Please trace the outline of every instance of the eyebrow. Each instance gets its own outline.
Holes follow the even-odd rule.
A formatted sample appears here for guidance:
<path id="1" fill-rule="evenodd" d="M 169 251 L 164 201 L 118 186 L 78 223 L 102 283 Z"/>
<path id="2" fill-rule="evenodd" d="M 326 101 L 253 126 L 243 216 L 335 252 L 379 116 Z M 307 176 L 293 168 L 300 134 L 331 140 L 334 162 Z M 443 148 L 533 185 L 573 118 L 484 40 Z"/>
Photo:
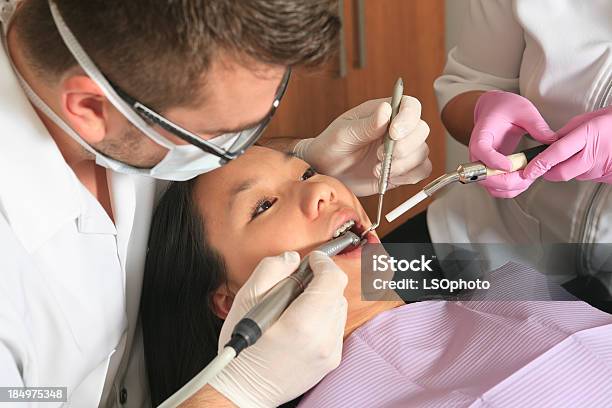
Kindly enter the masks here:
<path id="1" fill-rule="evenodd" d="M 252 188 L 257 184 L 259 180 L 254 178 L 250 178 L 245 180 L 244 180 L 239 183 L 231 189 L 229 193 L 230 199 L 229 210 L 231 210 L 233 206 L 236 201 L 238 195 Z M 284 158 L 286 162 L 296 158 L 298 158 L 297 154 L 293 152 L 284 152 Z"/>
<path id="2" fill-rule="evenodd" d="M 250 189 L 257 184 L 257 180 L 253 178 L 248 179 L 241 182 L 235 186 L 230 190 L 230 206 L 229 204 L 230 211 L 233 206 L 236 200 L 237 196 L 241 193 L 246 191 Z"/>

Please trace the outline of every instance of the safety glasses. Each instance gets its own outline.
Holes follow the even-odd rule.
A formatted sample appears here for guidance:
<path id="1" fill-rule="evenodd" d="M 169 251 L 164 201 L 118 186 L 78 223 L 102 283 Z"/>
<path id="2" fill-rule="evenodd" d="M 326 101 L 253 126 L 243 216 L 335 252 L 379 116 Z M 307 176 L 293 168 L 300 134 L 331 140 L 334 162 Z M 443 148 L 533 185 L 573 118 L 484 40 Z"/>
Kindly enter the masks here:
<path id="1" fill-rule="evenodd" d="M 153 129 L 151 125 L 157 125 L 179 138 L 207 153 L 217 156 L 224 163 L 239 157 L 245 150 L 256 142 L 262 135 L 278 107 L 287 87 L 291 72 L 289 67 L 285 73 L 275 96 L 271 109 L 263 120 L 257 126 L 236 133 L 221 135 L 210 140 L 206 140 L 174 123 L 128 94 L 110 81 L 98 68 L 85 51 L 66 24 L 54 0 L 48 0 L 50 11 L 56 26 L 65 44 L 79 64 L 92 80 L 102 89 L 109 100 L 134 126 L 159 144 L 168 147 L 173 143 Z M 220 146 L 214 143 L 216 138 L 233 141 L 229 147 Z"/>
<path id="2" fill-rule="evenodd" d="M 231 146 L 227 149 L 206 140 L 176 124 L 150 108 L 133 98 L 115 84 L 111 84 L 117 94 L 136 112 L 144 119 L 149 122 L 157 125 L 184 141 L 193 145 L 208 153 L 218 156 L 223 162 L 227 162 L 240 156 L 261 137 L 274 115 L 287 88 L 291 73 L 291 68 L 288 68 L 284 74 L 273 101 L 271 109 L 262 121 L 254 127 L 231 134 L 218 135 L 225 140 L 234 140 Z"/>

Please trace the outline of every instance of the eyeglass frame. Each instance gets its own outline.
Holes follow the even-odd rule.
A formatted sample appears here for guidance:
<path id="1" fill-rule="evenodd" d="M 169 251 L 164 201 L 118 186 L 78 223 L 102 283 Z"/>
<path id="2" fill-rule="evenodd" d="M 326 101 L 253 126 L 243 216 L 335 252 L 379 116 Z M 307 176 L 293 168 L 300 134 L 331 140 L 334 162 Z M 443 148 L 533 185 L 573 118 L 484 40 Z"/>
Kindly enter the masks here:
<path id="1" fill-rule="evenodd" d="M 140 116 L 145 120 L 153 123 L 184 141 L 220 158 L 223 164 L 235 159 L 243 154 L 250 147 L 260 139 L 274 115 L 287 89 L 291 73 L 291 67 L 287 67 L 273 101 L 272 106 L 267 114 L 258 125 L 253 128 L 242 130 L 234 133 L 238 135 L 240 132 L 253 129 L 253 134 L 244 146 L 234 152 L 229 152 L 234 145 L 230 146 L 228 150 L 208 141 L 176 124 L 131 96 L 113 82 L 108 81 L 119 97 L 120 97 Z M 234 143 L 238 142 L 239 138 Z"/>

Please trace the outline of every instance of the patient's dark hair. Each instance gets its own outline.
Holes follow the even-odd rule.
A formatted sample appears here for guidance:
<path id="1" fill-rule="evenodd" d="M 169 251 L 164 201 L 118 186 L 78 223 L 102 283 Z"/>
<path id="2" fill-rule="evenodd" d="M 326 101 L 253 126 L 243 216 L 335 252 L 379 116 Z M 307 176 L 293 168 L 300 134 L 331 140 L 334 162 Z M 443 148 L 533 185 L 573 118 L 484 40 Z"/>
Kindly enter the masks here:
<path id="1" fill-rule="evenodd" d="M 161 199 L 153 215 L 145 267 L 141 303 L 141 314 L 147 370 L 153 406 L 157 406 L 188 381 L 216 356 L 218 339 L 223 321 L 213 313 L 212 295 L 216 289 L 226 281 L 226 268 L 222 256 L 206 242 L 205 225 L 194 199 L 195 179 L 189 181 L 171 184 Z"/>

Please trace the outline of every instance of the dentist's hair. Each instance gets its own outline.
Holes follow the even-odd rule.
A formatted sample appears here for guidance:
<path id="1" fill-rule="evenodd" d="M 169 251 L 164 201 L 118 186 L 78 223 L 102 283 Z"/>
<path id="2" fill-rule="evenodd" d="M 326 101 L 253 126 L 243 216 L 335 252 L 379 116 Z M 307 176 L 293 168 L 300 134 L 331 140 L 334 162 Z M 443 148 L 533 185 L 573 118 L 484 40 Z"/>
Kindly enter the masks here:
<path id="1" fill-rule="evenodd" d="M 199 94 L 211 61 L 221 54 L 237 57 L 239 62 L 252 65 L 252 61 L 284 66 L 318 66 L 334 53 L 337 47 L 340 22 L 337 12 L 337 0 L 177 0 L 173 1 L 145 0 L 54 0 L 66 23 L 85 50 L 108 78 L 133 97 L 159 111 L 176 106 L 194 106 L 201 102 L 203 95 Z M 52 19 L 47 0 L 28 0 L 22 2 L 16 15 L 14 25 L 25 46 L 25 55 L 44 78 L 55 82 L 68 70 L 75 66 L 76 62 L 62 41 Z"/>
<path id="2" fill-rule="evenodd" d="M 223 322 L 214 312 L 211 295 L 226 281 L 226 268 L 222 256 L 206 242 L 205 225 L 195 203 L 193 191 L 197 178 L 189 181 L 171 184 L 161 199 L 153 215 L 144 274 L 140 309 L 147 371 L 153 407 L 159 405 L 206 366 L 217 354 L 218 339 Z"/>

